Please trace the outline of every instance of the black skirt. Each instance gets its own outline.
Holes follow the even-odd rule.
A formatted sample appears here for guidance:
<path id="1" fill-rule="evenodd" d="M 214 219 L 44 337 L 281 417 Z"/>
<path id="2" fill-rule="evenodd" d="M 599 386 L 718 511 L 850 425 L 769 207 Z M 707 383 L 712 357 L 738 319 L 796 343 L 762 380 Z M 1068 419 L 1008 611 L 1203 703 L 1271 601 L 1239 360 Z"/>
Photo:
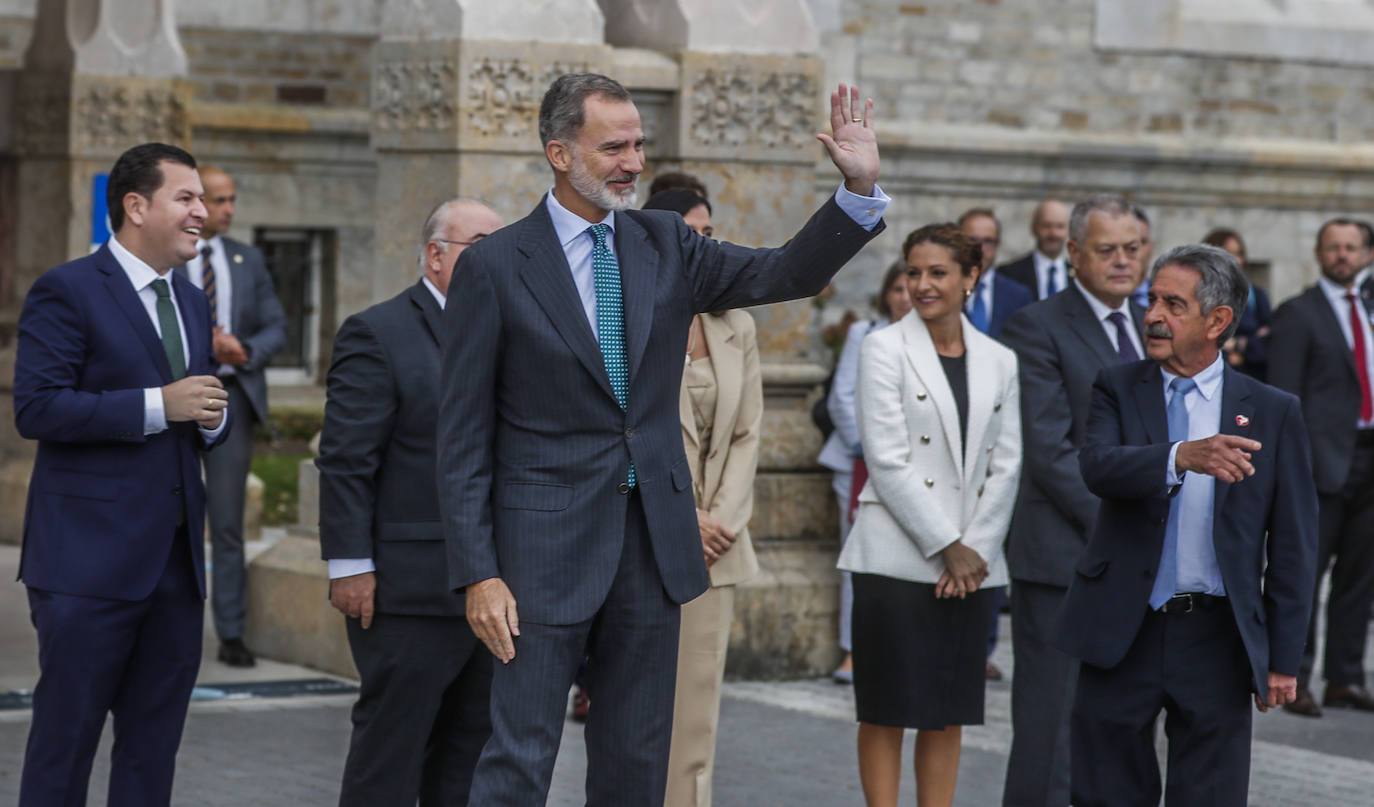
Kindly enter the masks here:
<path id="1" fill-rule="evenodd" d="M 857 718 L 860 722 L 893 727 L 940 730 L 952 725 L 979 725 L 983 724 L 988 626 L 995 606 L 993 589 L 983 588 L 965 598 L 937 599 L 934 584 L 913 582 L 878 575 L 854 573 L 853 578 L 854 602 L 852 615 L 854 682 Z"/>

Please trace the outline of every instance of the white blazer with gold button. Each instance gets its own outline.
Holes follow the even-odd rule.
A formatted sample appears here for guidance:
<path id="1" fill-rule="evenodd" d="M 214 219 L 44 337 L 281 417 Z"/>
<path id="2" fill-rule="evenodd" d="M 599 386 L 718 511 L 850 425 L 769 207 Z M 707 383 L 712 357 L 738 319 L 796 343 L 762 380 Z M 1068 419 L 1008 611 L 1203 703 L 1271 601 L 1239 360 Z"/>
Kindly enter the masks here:
<path id="1" fill-rule="evenodd" d="M 955 400 L 926 325 L 913 310 L 894 326 L 872 333 L 862 343 L 856 407 L 869 478 L 859 497 L 859 511 L 838 562 L 839 569 L 935 584 L 946 567 L 939 552 L 958 539 L 977 552 L 987 563 L 990 571 L 982 587 L 1007 585 L 1008 577 L 1003 548 L 1016 499 L 1021 462 L 1021 427 L 1016 354 L 963 321 L 969 403 L 966 450 L 960 455 L 960 426 Z"/>

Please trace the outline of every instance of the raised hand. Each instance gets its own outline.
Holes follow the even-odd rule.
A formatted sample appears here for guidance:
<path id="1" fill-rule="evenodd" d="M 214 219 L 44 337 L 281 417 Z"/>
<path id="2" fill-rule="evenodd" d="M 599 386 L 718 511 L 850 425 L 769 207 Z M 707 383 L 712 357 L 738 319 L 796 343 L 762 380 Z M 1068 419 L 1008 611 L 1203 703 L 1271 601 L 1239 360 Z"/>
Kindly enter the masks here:
<path id="1" fill-rule="evenodd" d="M 846 188 L 853 193 L 863 196 L 871 196 L 878 176 L 879 160 L 876 136 L 872 127 L 873 99 L 861 100 L 859 89 L 842 83 L 830 97 L 832 134 L 818 133 L 817 137 L 825 146 L 832 160 L 844 177 Z"/>

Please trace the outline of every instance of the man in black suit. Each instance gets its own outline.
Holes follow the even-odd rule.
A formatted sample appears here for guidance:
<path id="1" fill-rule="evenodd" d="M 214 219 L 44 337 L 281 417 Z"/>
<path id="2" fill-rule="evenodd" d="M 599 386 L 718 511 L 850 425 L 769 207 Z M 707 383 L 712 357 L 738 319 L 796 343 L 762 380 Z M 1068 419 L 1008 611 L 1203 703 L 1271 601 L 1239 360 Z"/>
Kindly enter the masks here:
<path id="1" fill-rule="evenodd" d="M 1317 567 L 1319 578 L 1334 559 L 1328 603 L 1324 671 L 1326 682 L 1323 705 L 1374 711 L 1374 698 L 1366 688 L 1363 661 L 1367 628 L 1374 597 L 1374 404 L 1371 400 L 1371 378 L 1374 374 L 1374 341 L 1369 318 L 1374 308 L 1374 284 L 1370 280 L 1370 241 L 1362 223 L 1348 219 L 1327 221 L 1319 231 L 1315 253 L 1323 275 L 1315 286 L 1279 307 L 1271 323 L 1269 382 L 1299 396 L 1313 452 L 1315 483 L 1320 496 L 1320 537 Z M 1322 715 L 1309 686 L 1315 659 L 1316 622 L 1315 607 L 1300 672 L 1298 699 L 1286 708 L 1296 714 L 1317 717 Z"/>
<path id="2" fill-rule="evenodd" d="M 335 339 L 320 446 L 321 548 L 329 564 L 331 603 L 346 616 L 350 645 L 362 682 L 353 714 L 354 727 L 339 802 L 342 807 L 365 807 L 378 804 L 465 805 L 477 757 L 490 732 L 488 705 L 492 660 L 463 617 L 463 598 L 448 587 L 435 471 L 441 320 L 456 259 L 468 247 L 503 226 L 498 214 L 475 200 L 453 200 L 436 207 L 424 224 L 420 257 L 421 279 L 403 293 L 346 319 Z"/>
<path id="3" fill-rule="evenodd" d="M 1084 484 L 1077 457 L 1086 434 L 1093 382 L 1100 370 L 1144 357 L 1141 333 L 1143 310 L 1127 300 L 1142 273 L 1135 260 L 1140 243 L 1128 202 L 1116 196 L 1095 196 L 1075 206 L 1068 231 L 1076 273 L 1068 289 L 1011 315 L 1003 331 L 1003 341 L 1019 355 L 1024 452 L 1020 495 L 1008 540 L 1007 557 L 1012 579 L 1012 637 L 1016 674 L 1012 686 L 1013 737 L 1003 798 L 1004 807 L 1062 807 L 1070 802 L 1069 718 L 1079 664 L 1051 645 L 1052 622 L 1073 578 L 1073 567 L 1088 538 L 1100 501 Z"/>
<path id="4" fill-rule="evenodd" d="M 611 78 L 577 73 L 555 80 L 540 105 L 540 132 L 555 184 L 530 215 L 463 252 L 454 276 L 464 291 L 445 308 L 439 423 L 439 477 L 450 586 L 466 589 L 466 614 L 476 633 L 499 660 L 492 679 L 492 732 L 473 777 L 472 802 L 484 805 L 543 805 L 547 796 L 570 686 L 580 659 L 588 657 L 587 688 L 605 694 L 585 724 L 588 752 L 587 803 L 593 807 L 663 804 L 673 702 L 680 606 L 708 587 L 677 408 L 689 322 L 694 314 L 813 295 L 879 230 L 887 199 L 877 188 L 878 156 L 869 103 L 844 84 L 831 98 L 831 135 L 819 135 L 846 182 L 781 249 L 747 249 L 699 236 L 674 212 L 633 210 L 636 180 L 643 168 L 643 129 L 629 93 Z"/>
<path id="5" fill-rule="evenodd" d="M 1247 300 L 1248 284 L 1234 256 L 1214 246 L 1192 245 L 1171 249 L 1156 263 L 1145 320 L 1147 360 L 1102 370 L 1095 384 L 1087 435 L 1079 456 L 1084 481 L 1102 501 L 1091 540 L 1080 558 L 1056 625 L 1057 645 L 1082 661 L 1072 720 L 1072 804 L 1081 807 L 1159 804 L 1161 789 L 1155 746 L 1155 719 L 1163 709 L 1169 738 L 1166 801 L 1172 807 L 1238 807 L 1247 804 L 1251 737 L 1250 695 L 1260 711 L 1292 701 L 1315 578 L 1317 506 L 1309 450 L 1298 399 L 1228 368 L 1220 352 Z"/>
<path id="6" fill-rule="evenodd" d="M 285 317 L 260 250 L 225 235 L 232 224 L 237 199 L 235 182 L 227 172 L 212 166 L 201 166 L 199 171 L 205 191 L 206 219 L 197 242 L 197 256 L 176 270 L 206 293 L 214 323 L 214 346 L 220 377 L 239 422 L 218 449 L 204 456 L 212 567 L 211 609 L 220 643 L 217 659 L 232 667 L 252 667 L 256 661 L 242 641 L 246 603 L 246 585 L 243 528 L 246 483 L 252 460 L 255 424 L 266 422 L 268 414 L 265 368 L 286 342 Z"/>
<path id="7" fill-rule="evenodd" d="M 1029 229 L 1035 241 L 1035 248 L 1022 258 L 999 267 L 997 272 L 1029 289 L 1037 300 L 1043 300 L 1068 287 L 1069 264 L 1065 249 L 1069 235 L 1070 210 L 1063 202 L 1046 198 L 1035 207 Z"/>
<path id="8" fill-rule="evenodd" d="M 981 272 L 977 284 L 965 306 L 968 317 L 975 327 L 995 338 L 999 338 L 1004 323 L 1013 312 L 1035 300 L 1033 293 L 1025 287 L 1001 275 L 994 267 L 1000 242 L 1000 224 L 991 208 L 973 208 L 962 213 L 956 222 L 961 230 L 980 244 L 982 251 Z"/>

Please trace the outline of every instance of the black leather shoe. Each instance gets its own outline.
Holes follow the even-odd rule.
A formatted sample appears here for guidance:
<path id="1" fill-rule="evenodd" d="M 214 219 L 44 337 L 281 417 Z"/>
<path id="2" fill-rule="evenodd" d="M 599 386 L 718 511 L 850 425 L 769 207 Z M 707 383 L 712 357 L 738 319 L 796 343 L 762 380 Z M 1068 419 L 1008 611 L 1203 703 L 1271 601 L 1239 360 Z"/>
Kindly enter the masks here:
<path id="1" fill-rule="evenodd" d="M 1294 701 L 1283 705 L 1283 710 L 1290 713 L 1306 717 L 1320 718 L 1322 714 L 1321 708 L 1317 703 L 1311 691 L 1304 687 L 1298 687 L 1297 696 Z"/>
<path id="2" fill-rule="evenodd" d="M 255 666 L 255 658 L 246 647 L 240 638 L 221 640 L 217 656 L 219 661 L 229 666 L 246 668 Z"/>
<path id="3" fill-rule="evenodd" d="M 1359 685 L 1341 686 L 1334 686 L 1328 685 L 1325 691 L 1323 699 L 1323 706 L 1330 708 L 1348 708 L 1361 711 L 1374 712 L 1374 696 L 1365 688 Z"/>

